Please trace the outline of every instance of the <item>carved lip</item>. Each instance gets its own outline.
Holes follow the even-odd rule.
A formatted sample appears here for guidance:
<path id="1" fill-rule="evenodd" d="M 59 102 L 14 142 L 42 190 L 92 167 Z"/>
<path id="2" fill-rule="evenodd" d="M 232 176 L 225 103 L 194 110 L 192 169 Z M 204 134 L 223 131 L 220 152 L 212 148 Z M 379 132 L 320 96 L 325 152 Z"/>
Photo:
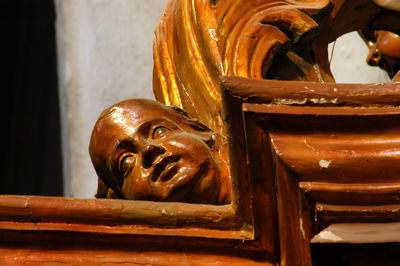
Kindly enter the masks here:
<path id="1" fill-rule="evenodd" d="M 179 156 L 167 156 L 163 158 L 162 158 L 160 162 L 159 162 L 155 165 L 151 175 L 151 179 L 153 182 L 157 182 L 159 180 L 163 182 L 170 180 L 176 173 L 178 170 L 177 162 L 180 160 Z"/>
<path id="2" fill-rule="evenodd" d="M 209 166 L 207 162 L 201 164 L 197 172 L 192 175 L 184 175 L 186 176 L 180 180 L 185 180 L 179 184 L 174 184 L 177 186 L 175 186 L 170 190 L 168 196 L 163 200 L 172 201 L 180 201 L 184 199 L 188 200 L 187 196 L 191 197 L 190 196 L 192 190 L 198 183 L 207 173 Z M 189 200 L 184 202 L 193 202 Z"/>
<path id="3" fill-rule="evenodd" d="M 179 168 L 177 162 L 173 162 L 166 166 L 164 170 L 160 174 L 158 179 L 163 182 L 165 182 L 173 178 L 178 171 Z"/>

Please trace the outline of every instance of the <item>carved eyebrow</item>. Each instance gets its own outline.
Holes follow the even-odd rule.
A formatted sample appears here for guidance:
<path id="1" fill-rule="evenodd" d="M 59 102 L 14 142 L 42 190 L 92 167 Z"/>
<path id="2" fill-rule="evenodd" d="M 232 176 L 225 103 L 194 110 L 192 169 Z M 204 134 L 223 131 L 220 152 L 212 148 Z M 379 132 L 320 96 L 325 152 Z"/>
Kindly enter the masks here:
<path id="1" fill-rule="evenodd" d="M 148 121 L 147 121 L 143 123 L 140 125 L 139 126 L 136 132 L 136 134 L 138 133 L 144 136 L 148 137 L 150 132 L 150 130 L 154 124 L 159 123 L 163 120 L 160 119 L 156 119 Z"/>
<path id="2" fill-rule="evenodd" d="M 129 140 L 127 139 L 128 140 L 124 140 L 118 143 L 115 147 L 110 158 L 111 158 L 111 164 L 112 170 L 114 174 L 119 171 L 118 163 L 119 159 L 119 157 L 125 152 L 129 152 L 127 151 L 134 153 L 138 153 L 137 147 Z"/>
<path id="3" fill-rule="evenodd" d="M 124 140 L 120 142 L 119 142 L 116 147 L 115 152 L 116 152 L 122 149 L 127 150 L 134 152 L 137 152 L 137 149 L 135 145 L 129 140 Z"/>
<path id="4" fill-rule="evenodd" d="M 157 118 L 157 119 L 150 120 L 145 122 L 138 126 L 136 133 L 137 134 L 139 133 L 140 135 L 148 137 L 149 135 L 150 137 L 150 131 L 154 126 L 155 125 L 163 125 L 170 128 L 170 129 L 174 129 L 178 128 L 174 123 L 170 121 L 165 119 L 161 119 Z"/>

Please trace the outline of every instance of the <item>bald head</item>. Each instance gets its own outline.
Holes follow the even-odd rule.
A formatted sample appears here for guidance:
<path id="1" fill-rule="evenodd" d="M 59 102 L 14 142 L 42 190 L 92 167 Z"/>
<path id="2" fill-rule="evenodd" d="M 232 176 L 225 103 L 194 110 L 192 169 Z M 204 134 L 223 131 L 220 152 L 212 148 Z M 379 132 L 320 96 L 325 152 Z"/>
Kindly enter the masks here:
<path id="1" fill-rule="evenodd" d="M 163 143 L 163 139 L 166 131 L 170 134 L 179 134 L 179 140 L 186 140 L 188 133 L 191 139 L 183 149 L 191 149 L 193 143 L 198 139 L 201 144 L 199 147 L 203 145 L 204 150 L 208 149 L 210 151 L 204 152 L 204 157 L 208 156 L 213 160 L 215 159 L 212 149 L 215 145 L 216 134 L 181 109 L 174 107 L 169 107 L 152 100 L 144 99 L 129 99 L 118 103 L 108 108 L 102 112 L 96 123 L 92 132 L 89 148 L 90 155 L 94 166 L 99 177 L 107 187 L 111 188 L 122 198 L 129 198 L 134 199 L 138 198 L 138 192 L 133 196 L 126 196 L 123 190 L 124 183 L 126 179 L 121 172 L 127 167 L 129 160 L 123 160 L 121 154 L 128 150 L 132 153 L 142 156 L 140 159 L 145 169 L 150 168 L 152 161 L 158 156 L 167 152 L 168 149 L 177 149 L 168 143 Z M 151 148 L 152 153 L 146 153 L 149 145 L 158 148 Z M 157 171 L 165 166 L 159 166 L 154 169 Z M 151 142 L 158 144 L 148 144 Z M 175 144 L 180 141 L 174 141 Z"/>

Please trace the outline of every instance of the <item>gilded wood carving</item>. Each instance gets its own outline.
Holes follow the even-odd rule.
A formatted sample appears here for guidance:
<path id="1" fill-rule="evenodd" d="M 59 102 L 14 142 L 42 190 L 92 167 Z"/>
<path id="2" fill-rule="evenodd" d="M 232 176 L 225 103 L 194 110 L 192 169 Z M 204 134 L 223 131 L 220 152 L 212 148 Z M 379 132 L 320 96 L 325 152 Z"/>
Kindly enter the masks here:
<path id="1" fill-rule="evenodd" d="M 398 58 L 395 48 L 383 41 L 388 35 L 374 31 L 382 29 L 400 33 L 398 1 L 364 0 L 274 0 L 256 1 L 222 0 L 218 1 L 172 0 L 156 30 L 154 80 L 154 91 L 159 102 L 181 107 L 202 122 L 198 122 L 184 112 L 152 102 L 139 100 L 125 101 L 111 107 L 102 114 L 93 132 L 91 152 L 97 172 L 106 185 L 100 186 L 99 197 L 138 199 L 144 200 L 95 199 L 73 199 L 26 196 L 0 196 L 0 262 L 5 264 L 20 263 L 54 264 L 59 263 L 84 264 L 131 263 L 144 264 L 159 264 L 286 265 L 310 265 L 314 262 L 310 243 L 358 243 L 366 240 L 356 236 L 361 232 L 373 243 L 399 240 L 400 217 L 399 194 L 399 83 L 356 85 L 328 83 L 334 81 L 329 69 L 326 44 L 348 31 L 361 30 L 371 48 L 371 63 L 381 65 L 394 75 L 398 67 L 390 60 Z M 193 157 L 198 155 L 200 162 L 206 162 L 206 178 L 222 177 L 216 193 L 209 193 L 208 187 L 196 186 L 173 179 L 181 173 L 191 181 L 203 164 L 193 163 Z M 363 252 L 349 252 L 348 262 L 356 264 L 366 258 Z M 230 190 L 226 185 L 229 179 L 224 165 L 226 161 L 225 135 L 229 146 Z M 381 263 L 387 265 L 399 263 L 396 251 L 395 256 L 382 258 Z M 139 179 L 144 176 L 158 185 L 149 187 Z M 175 188 L 187 184 L 181 192 L 167 189 L 168 181 Z M 158 202 L 145 200 L 188 201 L 189 202 Z M 398 37 L 388 34 L 394 45 Z M 184 140 L 184 148 L 175 146 Z M 384 228 L 391 230 L 382 236 Z M 131 146 L 144 146 L 139 150 Z"/>
<path id="2" fill-rule="evenodd" d="M 219 76 L 227 75 L 254 78 L 260 78 L 284 80 L 297 80 L 323 82 L 335 82 L 329 67 L 327 44 L 346 32 L 361 30 L 389 29 L 393 31 L 399 31 L 399 19 L 395 12 L 395 4 L 369 0 L 344 1 L 340 0 L 285 1 L 271 0 L 254 1 L 242 0 L 232 1 L 228 0 L 212 1 L 188 0 L 175 0 L 170 2 L 155 32 L 154 55 L 153 89 L 157 100 L 168 105 L 175 105 L 184 109 L 212 129 L 220 133 L 224 131 L 221 116 L 221 102 Z"/>
<path id="3" fill-rule="evenodd" d="M 327 79 L 331 81 L 331 76 L 321 73 L 316 62 L 306 63 L 295 51 L 296 44 L 303 42 L 308 33 L 312 32 L 318 27 L 318 23 L 311 17 L 325 12 L 326 17 L 330 4 L 328 0 L 311 1 L 278 1 L 274 0 L 266 1 L 198 1 L 178 0 L 170 2 L 159 25 L 156 30 L 156 36 L 154 44 L 154 92 L 157 100 L 168 105 L 175 105 L 183 108 L 215 131 L 223 133 L 223 124 L 221 118 L 221 100 L 219 82 L 219 76 L 228 75 L 256 78 L 263 78 L 267 75 L 275 55 L 288 52 L 288 58 L 284 58 L 289 63 L 301 68 L 309 80 L 320 81 Z"/>

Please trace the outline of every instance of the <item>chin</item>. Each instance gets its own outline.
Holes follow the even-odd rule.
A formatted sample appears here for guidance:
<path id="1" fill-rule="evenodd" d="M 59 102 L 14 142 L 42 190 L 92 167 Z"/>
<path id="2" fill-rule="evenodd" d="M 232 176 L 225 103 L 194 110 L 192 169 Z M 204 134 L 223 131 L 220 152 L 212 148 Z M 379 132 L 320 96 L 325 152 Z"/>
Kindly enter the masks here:
<path id="1" fill-rule="evenodd" d="M 196 167 L 198 171 L 188 171 L 188 173 L 182 173 L 180 177 L 175 177 L 178 182 L 174 184 L 173 188 L 169 192 L 167 196 L 161 200 L 170 201 L 175 201 L 193 203 L 216 204 L 218 197 L 220 188 L 219 186 L 219 182 L 216 182 L 217 177 L 216 173 L 216 169 L 211 168 L 206 164 L 202 164 Z"/>
<path id="2" fill-rule="evenodd" d="M 197 173 L 195 177 L 192 178 L 195 180 L 190 188 L 185 201 L 188 202 L 210 204 L 218 204 L 218 197 L 221 189 L 220 184 L 218 180 L 219 174 L 217 170 L 218 169 L 208 168 L 205 170 L 203 169 Z"/>

